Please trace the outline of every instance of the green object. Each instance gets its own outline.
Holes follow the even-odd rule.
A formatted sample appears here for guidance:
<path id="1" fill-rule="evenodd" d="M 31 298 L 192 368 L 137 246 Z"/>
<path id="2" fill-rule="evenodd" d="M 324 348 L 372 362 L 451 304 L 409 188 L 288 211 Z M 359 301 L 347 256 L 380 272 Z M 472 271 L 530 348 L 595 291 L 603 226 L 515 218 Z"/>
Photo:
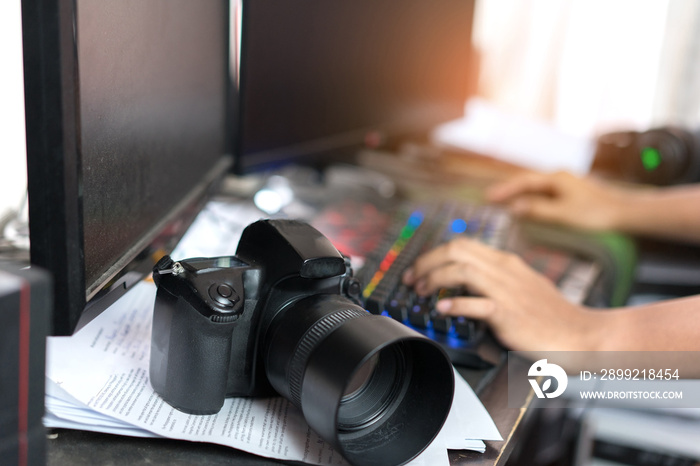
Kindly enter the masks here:
<path id="1" fill-rule="evenodd" d="M 660 165 L 661 161 L 661 155 L 658 149 L 651 147 L 646 147 L 642 149 L 641 154 L 640 153 L 642 163 L 644 167 L 647 171 L 652 171 L 656 169 Z"/>
<path id="2" fill-rule="evenodd" d="M 533 222 L 522 222 L 522 231 L 531 243 L 561 249 L 596 262 L 602 266 L 602 293 L 605 299 L 605 304 L 610 307 L 617 307 L 625 305 L 634 283 L 637 254 L 635 242 L 631 237 L 613 232 L 590 233 L 557 226 Z"/>

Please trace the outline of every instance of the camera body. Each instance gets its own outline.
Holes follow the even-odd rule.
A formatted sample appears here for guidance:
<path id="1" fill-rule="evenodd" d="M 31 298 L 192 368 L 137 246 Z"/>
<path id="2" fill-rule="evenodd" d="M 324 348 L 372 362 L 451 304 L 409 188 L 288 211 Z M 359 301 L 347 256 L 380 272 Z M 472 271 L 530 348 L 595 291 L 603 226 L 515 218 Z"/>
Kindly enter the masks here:
<path id="1" fill-rule="evenodd" d="M 352 308 L 360 290 L 348 262 L 325 237 L 307 224 L 291 220 L 261 220 L 247 227 L 240 240 L 236 256 L 190 259 L 174 263 L 167 255 L 154 267 L 154 279 L 158 287 L 154 313 L 150 376 L 153 387 L 167 402 L 182 411 L 195 414 L 210 414 L 219 412 L 225 397 L 270 395 L 275 392 L 265 372 L 262 338 L 276 315 L 295 303 L 314 296 L 344 297 L 344 306 Z"/>
<path id="2" fill-rule="evenodd" d="M 361 288 L 348 262 L 322 234 L 307 224 L 292 220 L 262 220 L 249 225 L 242 234 L 235 256 L 189 259 L 176 262 L 166 255 L 154 268 L 154 280 L 158 288 L 154 309 L 149 380 L 155 391 L 171 406 L 190 414 L 214 414 L 220 410 L 226 397 L 281 395 L 298 407 L 310 427 L 354 465 L 404 464 L 419 454 L 436 437 L 449 412 L 454 392 L 454 373 L 446 353 L 434 342 L 389 317 L 369 313 L 358 304 Z"/>

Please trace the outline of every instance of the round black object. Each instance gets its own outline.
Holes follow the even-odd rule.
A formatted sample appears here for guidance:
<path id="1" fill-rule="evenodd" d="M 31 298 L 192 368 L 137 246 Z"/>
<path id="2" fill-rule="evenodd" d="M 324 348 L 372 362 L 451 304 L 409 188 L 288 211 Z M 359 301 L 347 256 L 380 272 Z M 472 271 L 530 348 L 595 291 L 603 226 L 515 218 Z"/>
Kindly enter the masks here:
<path id="1" fill-rule="evenodd" d="M 700 181 L 700 131 L 691 131 L 678 127 L 666 126 L 641 132 L 633 131 L 620 131 L 603 134 L 597 139 L 593 167 L 594 171 L 613 176 L 627 181 L 664 186 L 689 183 Z"/>
<path id="2" fill-rule="evenodd" d="M 263 350 L 267 376 L 273 387 L 300 408 L 309 425 L 354 465 L 398 465 L 406 463 L 422 452 L 438 434 L 449 413 L 454 391 L 454 376 L 450 360 L 437 344 L 388 317 L 372 315 L 347 299 L 337 295 L 317 295 L 299 301 L 281 311 L 275 316 L 266 333 Z"/>

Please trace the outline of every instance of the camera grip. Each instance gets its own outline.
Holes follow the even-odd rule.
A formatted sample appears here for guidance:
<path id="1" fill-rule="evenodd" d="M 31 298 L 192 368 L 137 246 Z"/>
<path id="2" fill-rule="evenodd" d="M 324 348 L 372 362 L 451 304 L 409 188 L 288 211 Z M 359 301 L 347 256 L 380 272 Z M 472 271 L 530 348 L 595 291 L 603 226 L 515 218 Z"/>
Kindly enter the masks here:
<path id="1" fill-rule="evenodd" d="M 151 383 L 155 391 L 169 404 L 181 411 L 191 414 L 213 414 L 218 412 L 223 404 L 227 388 L 227 376 L 231 353 L 232 333 L 234 322 L 224 323 L 215 323 L 195 310 L 185 299 L 175 297 L 166 291 L 159 289 L 154 311 L 153 332 L 150 366 Z"/>

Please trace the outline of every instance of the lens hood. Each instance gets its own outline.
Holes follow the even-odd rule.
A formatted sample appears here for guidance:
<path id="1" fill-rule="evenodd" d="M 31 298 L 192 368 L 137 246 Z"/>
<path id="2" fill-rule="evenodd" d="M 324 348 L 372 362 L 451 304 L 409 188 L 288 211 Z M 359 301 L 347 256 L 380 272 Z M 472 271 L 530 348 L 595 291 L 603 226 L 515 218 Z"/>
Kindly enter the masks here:
<path id="1" fill-rule="evenodd" d="M 449 358 L 437 344 L 405 326 L 387 317 L 373 315 L 343 297 L 334 295 L 317 295 L 301 300 L 282 310 L 273 320 L 266 335 L 264 353 L 267 376 L 274 388 L 300 408 L 309 425 L 354 465 L 401 465 L 413 459 L 429 445 L 439 432 L 449 413 L 454 391 L 454 374 Z"/>

